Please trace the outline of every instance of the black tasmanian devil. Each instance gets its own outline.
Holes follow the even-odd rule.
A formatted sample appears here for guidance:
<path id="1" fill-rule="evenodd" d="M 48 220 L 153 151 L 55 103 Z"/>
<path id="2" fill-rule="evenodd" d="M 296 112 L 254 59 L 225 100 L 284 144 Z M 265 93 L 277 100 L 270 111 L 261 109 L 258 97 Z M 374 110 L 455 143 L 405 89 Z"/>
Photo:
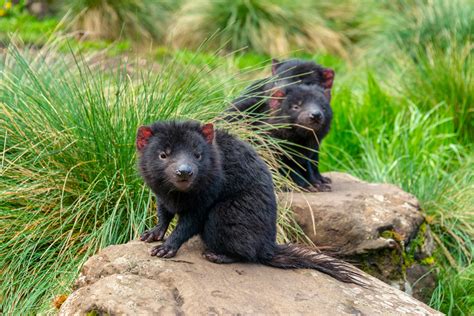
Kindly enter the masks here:
<path id="1" fill-rule="evenodd" d="M 332 69 L 323 67 L 311 61 L 295 59 L 281 62 L 274 60 L 272 66 L 273 82 L 268 78 L 256 82 L 247 89 L 244 94 L 232 102 L 232 106 L 227 111 L 226 120 L 235 121 L 243 118 L 242 112 L 247 116 L 258 114 L 262 118 L 251 123 L 258 126 L 264 122 L 272 124 L 276 127 L 272 132 L 273 136 L 286 140 L 294 144 L 289 146 L 287 155 L 283 157 L 282 172 L 286 174 L 300 187 L 308 191 L 331 191 L 330 179 L 321 175 L 319 171 L 319 152 L 322 140 L 329 131 L 332 119 L 331 98 L 331 91 L 335 75 Z M 277 123 L 290 125 L 290 128 L 278 128 Z"/>
<path id="2" fill-rule="evenodd" d="M 330 191 L 330 179 L 321 175 L 319 171 L 319 152 L 322 140 L 326 136 L 330 129 L 333 114 L 330 104 L 330 96 L 327 90 L 316 87 L 310 87 L 303 85 L 299 85 L 273 90 L 272 98 L 265 102 L 265 109 L 268 113 L 267 122 L 275 126 L 271 131 L 272 136 L 289 141 L 287 145 L 288 153 L 282 157 L 282 166 L 280 170 L 289 176 L 299 186 L 309 191 Z M 284 127 L 279 127 L 282 123 Z"/>
<path id="3" fill-rule="evenodd" d="M 179 219 L 176 227 L 164 242 L 152 249 L 151 255 L 168 258 L 175 256 L 181 245 L 194 235 L 200 235 L 207 249 L 203 254 L 206 259 L 215 263 L 229 263 L 239 261 L 259 263 L 284 269 L 295 268 L 309 268 L 318 270 L 328 274 L 341 281 L 359 284 L 365 284 L 357 269 L 346 263 L 315 250 L 296 245 L 276 245 L 276 232 L 277 204 L 271 175 L 266 165 L 251 146 L 224 131 L 214 129 L 212 124 L 202 125 L 195 121 L 173 122 L 157 122 L 149 126 L 139 127 L 136 144 L 139 155 L 139 170 L 146 183 L 156 195 L 158 206 L 158 225 L 142 235 L 141 239 L 147 242 L 162 240 L 173 217 L 178 213 Z"/>

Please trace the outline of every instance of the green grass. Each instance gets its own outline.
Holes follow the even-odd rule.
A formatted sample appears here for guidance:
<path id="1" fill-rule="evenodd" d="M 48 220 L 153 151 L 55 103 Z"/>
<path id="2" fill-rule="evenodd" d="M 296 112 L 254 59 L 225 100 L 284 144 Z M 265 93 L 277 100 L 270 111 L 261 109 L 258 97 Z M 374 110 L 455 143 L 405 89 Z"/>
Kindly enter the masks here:
<path id="1" fill-rule="evenodd" d="M 56 1 L 56 5 L 66 14 L 75 18 L 72 24 L 72 29 L 79 32 L 83 32 L 86 37 L 90 39 L 115 40 L 126 37 L 130 40 L 138 42 L 150 42 L 154 40 L 161 40 L 164 34 L 171 8 L 176 6 L 172 1 L 160 0 L 161 1 L 138 0 L 73 0 L 71 1 Z"/>
<path id="2" fill-rule="evenodd" d="M 472 43 L 474 19 L 474 3 L 469 0 L 455 0 L 451 1 L 437 0 L 400 0 L 396 1 L 386 1 L 384 13 L 386 16 L 377 33 L 368 39 L 367 43 L 370 48 L 367 52 L 371 58 L 378 57 L 386 62 L 398 56 L 392 53 L 399 50 L 416 60 L 421 50 L 432 48 L 448 51 L 454 46 L 460 48 L 467 44 Z"/>
<path id="3" fill-rule="evenodd" d="M 170 26 L 170 38 L 173 45 L 180 47 L 198 47 L 206 39 L 210 37 L 213 45 L 231 50 L 240 50 L 248 48 L 258 53 L 263 53 L 276 56 L 289 54 L 293 49 L 301 49 L 311 52 L 327 52 L 347 57 L 346 39 L 343 35 L 326 26 L 326 20 L 321 15 L 309 2 L 303 1 L 298 2 L 285 0 L 272 1 L 266 0 L 219 0 L 215 1 L 205 0 L 186 1 L 176 15 L 176 19 Z"/>
<path id="4" fill-rule="evenodd" d="M 472 298 L 472 278 L 474 243 L 474 158 L 472 145 L 463 145 L 456 129 L 455 116 L 441 104 L 429 109 L 424 109 L 424 104 L 417 105 L 407 97 L 400 98 L 397 93 L 393 95 L 390 90 L 381 87 L 377 79 L 369 74 L 366 86 L 361 92 L 354 88 L 354 81 L 350 78 L 341 85 L 334 95 L 333 108 L 336 113 L 332 130 L 328 138 L 323 144 L 321 160 L 323 170 L 342 170 L 369 181 L 394 183 L 413 194 L 420 200 L 421 206 L 429 221 L 438 246 L 436 254 L 436 265 L 440 272 L 440 280 L 431 301 L 432 306 L 450 315 L 470 315 L 474 309 Z"/>
<path id="5" fill-rule="evenodd" d="M 450 48 L 453 44 L 464 44 L 472 41 L 474 29 L 474 2 L 467 0 L 455 0 L 451 1 L 437 0 L 428 1 L 424 0 L 418 0 L 412 1 L 401 1 L 400 13 L 397 18 L 392 19 L 393 23 L 391 27 L 386 30 L 387 41 L 391 41 L 396 40 L 397 44 L 407 51 L 417 54 L 418 47 L 425 48 L 433 46 L 446 50 Z"/>
<path id="6" fill-rule="evenodd" d="M 156 73 L 136 71 L 133 60 L 108 70 L 93 70 L 72 54 L 58 55 L 56 51 L 46 49 L 32 55 L 22 53 L 11 47 L 0 63 L 0 131 L 1 135 L 0 234 L 1 305 L 3 313 L 51 310 L 51 300 L 57 295 L 68 293 L 81 263 L 100 248 L 132 239 L 154 222 L 153 199 L 136 173 L 135 164 L 134 135 L 138 125 L 161 119 L 189 117 L 202 120 L 212 120 L 225 105 L 228 95 L 235 94 L 241 84 L 231 74 L 237 71 L 232 65 L 235 60 L 206 54 L 179 53 Z M 439 105 L 429 110 L 416 104 L 410 99 L 380 85 L 377 76 L 369 74 L 365 80 L 357 69 L 357 82 L 351 76 L 341 77 L 334 95 L 333 107 L 335 112 L 333 130 L 323 144 L 321 160 L 323 170 L 343 170 L 367 180 L 397 184 L 420 199 L 424 212 L 429 215 L 433 231 L 440 245 L 435 262 L 441 271 L 441 278 L 431 303 L 435 307 L 452 314 L 469 314 L 472 274 L 474 183 L 472 148 L 459 141 L 451 112 Z M 271 153 L 280 146 L 264 138 L 263 131 L 250 134 L 242 123 L 231 129 L 255 145 L 275 172 L 276 163 Z M 279 240 L 304 240 L 288 212 L 282 210 L 279 225 Z M 276 178 L 277 183 L 283 185 L 282 179 Z"/>
<path id="7" fill-rule="evenodd" d="M 0 42 L 4 43 L 8 43 L 12 35 L 17 34 L 21 34 L 21 39 L 24 43 L 38 45 L 42 45 L 46 43 L 50 35 L 55 31 L 60 21 L 55 18 L 49 18 L 42 20 L 38 20 L 37 18 L 25 13 L 20 13 L 12 16 L 0 17 Z"/>
<path id="8" fill-rule="evenodd" d="M 46 308 L 54 295 L 65 291 L 76 274 L 78 265 L 91 254 L 104 246 L 128 241 L 152 224 L 150 215 L 152 200 L 135 171 L 134 135 L 138 126 L 154 120 L 187 116 L 203 119 L 211 118 L 210 108 L 220 107 L 217 89 L 211 91 L 208 85 L 219 85 L 218 81 L 199 82 L 204 75 L 197 69 L 182 69 L 178 76 L 166 71 L 152 77 L 145 73 L 143 78 L 130 78 L 125 71 L 92 73 L 82 62 L 47 51 L 37 56 L 25 57 L 13 48 L 1 64 L 0 122 L 3 148 L 0 188 L 1 231 L 0 264 L 2 276 L 3 313 L 14 311 L 22 313 Z"/>
<path id="9" fill-rule="evenodd" d="M 165 47 L 152 48 L 145 52 L 160 64 L 143 66 L 143 56 L 121 60 L 120 53 L 131 51 L 134 40 L 110 40 L 55 42 L 62 54 L 48 44 L 41 50 L 18 50 L 11 47 L 0 58 L 0 312 L 20 314 L 51 310 L 51 301 L 56 295 L 68 293 L 81 263 L 100 248 L 132 239 L 154 222 L 153 199 L 137 175 L 135 165 L 134 135 L 138 125 L 159 119 L 176 118 L 213 119 L 250 79 L 269 75 L 270 53 L 291 45 L 293 32 L 277 31 L 269 24 L 281 18 L 294 18 L 292 11 L 282 13 L 273 6 L 261 8 L 258 1 L 220 1 L 211 12 L 195 11 L 199 18 L 224 14 L 216 23 L 189 33 L 197 45 L 218 26 L 223 29 L 206 47 L 240 48 L 248 44 L 250 51 L 228 55 L 222 50 L 212 53 Z M 293 56 L 313 59 L 336 70 L 335 90 L 333 94 L 334 121 L 331 133 L 323 143 L 321 157 L 322 169 L 345 171 L 369 181 L 394 183 L 417 196 L 430 223 L 438 248 L 435 255 L 435 266 L 439 271 L 439 282 L 429 305 L 450 315 L 474 315 L 473 289 L 474 189 L 473 112 L 472 3 L 466 0 L 446 1 L 401 0 L 380 2 L 368 16 L 369 2 L 343 0 L 334 2 L 321 1 L 317 3 L 324 26 L 342 38 L 361 43 L 370 58 L 365 61 L 353 58 L 345 63 L 344 55 L 333 48 L 304 48 L 292 52 Z M 0 40 L 10 43 L 9 33 L 18 33 L 26 44 L 44 45 L 60 21 L 53 18 L 40 21 L 21 12 L 0 19 Z M 283 145 L 266 139 L 263 131 L 249 132 L 243 123 L 229 128 L 255 145 L 274 172 L 277 164 L 272 153 Z M 305 240 L 287 210 L 281 210 L 279 221 L 279 240 Z M 98 57 L 89 54 L 106 48 L 113 63 L 97 63 Z M 253 41 L 252 35 L 261 24 L 264 32 Z M 285 185 L 284 179 L 276 177 L 277 185 Z M 86 53 L 84 59 L 70 50 Z M 227 26 L 231 16 L 240 18 Z"/>
<path id="10" fill-rule="evenodd" d="M 416 62 L 409 59 L 407 60 L 400 57 L 397 72 L 401 74 L 403 80 L 400 80 L 403 93 L 427 111 L 433 108 L 440 107 L 441 110 L 449 113 L 453 118 L 453 124 L 457 133 L 464 142 L 468 143 L 474 141 L 474 69 L 473 48 L 472 43 L 467 43 L 460 47 L 453 47 L 445 52 L 438 48 L 428 48 L 423 51 L 419 51 L 416 57 Z"/>
<path id="11" fill-rule="evenodd" d="M 61 45 L 60 50 L 66 53 L 72 48 L 77 51 L 83 53 L 106 51 L 110 55 L 118 55 L 132 50 L 131 42 L 127 40 L 114 41 L 110 40 L 97 40 L 77 39 L 73 36 L 64 32 L 66 25 L 54 17 L 40 19 L 21 11 L 16 14 L 4 17 L 0 17 L 0 44 L 7 47 L 12 41 L 15 45 L 40 48 L 53 40 Z M 63 39 L 69 38 L 68 43 Z"/>
<path id="12" fill-rule="evenodd" d="M 147 227 L 152 226 L 154 218 L 154 201 L 136 172 L 134 140 L 138 126 L 160 119 L 191 118 L 207 121 L 213 120 L 225 105 L 224 101 L 226 93 L 233 85 L 225 67 L 197 67 L 189 54 L 185 55 L 190 63 L 184 63 L 181 55 L 154 73 L 139 71 L 148 68 L 130 61 L 102 71 L 100 65 L 88 66 L 88 62 L 73 54 L 61 55 L 52 49 L 22 53 L 11 46 L 6 55 L 2 55 L 0 61 L 0 149 L 0 271 L 0 309 L 4 314 L 51 310 L 51 299 L 57 295 L 69 292 L 72 280 L 77 276 L 78 268 L 85 259 L 107 245 L 126 242 L 136 237 Z M 271 165 L 274 160 L 272 153 L 280 147 L 261 132 L 249 133 L 240 122 L 232 130 L 253 143 Z M 297 227 L 292 227 L 290 214 L 283 212 L 279 219 L 280 240 L 299 234 Z"/>
<path id="13" fill-rule="evenodd" d="M 459 271 L 443 271 L 440 275 L 440 281 L 431 300 L 430 305 L 437 309 L 444 311 L 447 315 L 472 315 L 474 312 L 474 296 L 471 294 L 474 293 L 474 265 L 471 265 L 458 272 Z"/>
<path id="14" fill-rule="evenodd" d="M 474 110 L 473 101 L 474 81 L 473 77 L 474 67 L 472 55 L 473 51 L 474 17 L 474 2 L 467 0 L 457 0 L 451 1 L 435 0 L 431 1 L 421 0 L 401 0 L 391 4 L 390 18 L 386 19 L 386 24 L 382 31 L 371 39 L 370 45 L 371 49 L 367 50 L 367 62 L 378 63 L 379 73 L 385 77 L 389 77 L 391 82 L 399 82 L 395 87 L 400 89 L 403 96 L 407 96 L 426 111 L 439 105 L 451 114 L 456 131 L 464 142 L 468 143 L 474 141 Z"/>

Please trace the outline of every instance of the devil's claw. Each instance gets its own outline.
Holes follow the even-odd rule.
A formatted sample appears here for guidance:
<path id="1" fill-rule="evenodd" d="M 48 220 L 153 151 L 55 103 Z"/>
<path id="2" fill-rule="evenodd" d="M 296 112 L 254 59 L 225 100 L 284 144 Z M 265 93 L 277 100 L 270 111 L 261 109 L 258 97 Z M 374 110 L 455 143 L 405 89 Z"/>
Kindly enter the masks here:
<path id="1" fill-rule="evenodd" d="M 151 256 L 154 256 L 166 258 L 170 258 L 175 256 L 177 252 L 177 249 L 174 248 L 164 244 L 152 248 L 151 252 Z"/>
<path id="2" fill-rule="evenodd" d="M 329 184 L 332 183 L 332 180 L 328 177 L 321 176 L 321 182 L 325 184 Z"/>
<path id="3" fill-rule="evenodd" d="M 156 227 L 154 228 L 146 231 L 141 235 L 140 240 L 143 241 L 148 242 L 148 243 L 156 241 L 160 241 L 164 239 L 164 236 L 166 232 L 167 231 L 158 227 Z"/>
<path id="4" fill-rule="evenodd" d="M 325 183 L 314 183 L 312 187 L 312 191 L 310 192 L 330 192 L 331 190 L 331 186 Z"/>

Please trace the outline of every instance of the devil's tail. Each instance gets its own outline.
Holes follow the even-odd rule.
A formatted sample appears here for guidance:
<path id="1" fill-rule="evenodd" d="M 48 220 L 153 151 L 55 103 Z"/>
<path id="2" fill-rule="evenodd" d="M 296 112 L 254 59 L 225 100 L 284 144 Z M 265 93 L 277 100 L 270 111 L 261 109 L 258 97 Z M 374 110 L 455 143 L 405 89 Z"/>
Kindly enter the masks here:
<path id="1" fill-rule="evenodd" d="M 341 260 L 329 256 L 319 251 L 302 246 L 289 244 L 284 245 L 276 245 L 275 252 L 273 258 L 270 260 L 262 262 L 263 264 L 284 269 L 314 269 L 327 274 L 342 282 L 351 283 L 363 286 L 367 286 L 367 283 L 363 281 L 367 279 L 353 266 Z"/>

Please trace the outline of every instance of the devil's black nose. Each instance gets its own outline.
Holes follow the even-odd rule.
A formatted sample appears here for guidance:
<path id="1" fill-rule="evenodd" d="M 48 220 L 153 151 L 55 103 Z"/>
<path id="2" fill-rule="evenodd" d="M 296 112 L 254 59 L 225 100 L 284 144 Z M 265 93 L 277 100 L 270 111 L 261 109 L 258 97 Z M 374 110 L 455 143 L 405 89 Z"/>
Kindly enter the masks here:
<path id="1" fill-rule="evenodd" d="M 316 122 L 318 122 L 322 121 L 323 117 L 323 114 L 319 111 L 311 112 L 309 115 L 310 119 Z"/>
<path id="2" fill-rule="evenodd" d="M 193 171 L 191 166 L 186 164 L 183 164 L 179 166 L 176 171 L 176 175 L 181 178 L 185 178 L 184 179 L 191 177 L 193 175 Z"/>

